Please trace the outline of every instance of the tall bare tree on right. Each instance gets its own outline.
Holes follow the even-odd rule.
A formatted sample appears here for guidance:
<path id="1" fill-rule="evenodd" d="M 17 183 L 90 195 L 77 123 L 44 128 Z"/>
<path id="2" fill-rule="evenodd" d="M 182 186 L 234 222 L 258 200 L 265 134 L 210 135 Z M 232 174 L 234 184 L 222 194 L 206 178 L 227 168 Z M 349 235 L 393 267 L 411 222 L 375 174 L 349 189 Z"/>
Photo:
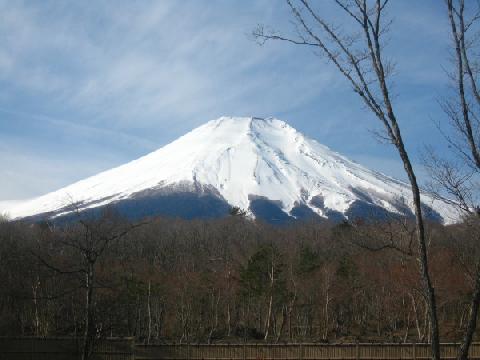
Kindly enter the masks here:
<path id="1" fill-rule="evenodd" d="M 451 81 L 452 95 L 440 101 L 441 105 L 449 121 L 450 131 L 445 131 L 439 126 L 452 151 L 449 158 L 440 157 L 433 149 L 429 149 L 425 162 L 432 179 L 432 189 L 439 194 L 448 194 L 451 204 L 455 206 L 466 215 L 463 224 L 469 237 L 473 238 L 475 243 L 470 246 L 468 253 L 464 252 L 458 256 L 464 264 L 467 276 L 471 281 L 472 291 L 469 303 L 469 314 L 464 331 L 463 338 L 457 356 L 459 360 L 468 360 L 468 353 L 477 325 L 477 320 L 480 303 L 480 252 L 477 245 L 480 240 L 479 224 L 480 220 L 479 194 L 480 186 L 480 97 L 478 79 L 479 72 L 478 39 L 478 32 L 480 28 L 480 3 L 469 2 L 467 8 L 464 0 L 446 0 L 447 9 L 452 43 L 452 69 L 448 74 Z M 464 243 L 467 239 L 461 239 Z"/>
<path id="2" fill-rule="evenodd" d="M 307 0 L 286 0 L 297 26 L 297 37 L 284 36 L 260 26 L 252 33 L 260 44 L 270 40 L 277 40 L 312 48 L 328 59 L 350 84 L 366 106 L 382 124 L 385 131 L 384 138 L 394 145 L 401 159 L 410 183 L 416 222 L 416 235 L 420 273 L 429 310 L 433 359 L 440 360 L 439 331 L 435 291 L 430 274 L 424 221 L 422 211 L 421 195 L 416 175 L 404 143 L 392 100 L 390 77 L 394 65 L 383 54 L 385 33 L 389 30 L 390 21 L 384 15 L 389 0 L 332 0 L 338 8 L 349 20 L 348 25 L 356 29 L 347 33 L 342 27 L 334 25 L 322 17 L 322 11 L 313 7 L 314 3 Z M 320 2 L 314 4 L 321 8 L 325 4 Z"/>

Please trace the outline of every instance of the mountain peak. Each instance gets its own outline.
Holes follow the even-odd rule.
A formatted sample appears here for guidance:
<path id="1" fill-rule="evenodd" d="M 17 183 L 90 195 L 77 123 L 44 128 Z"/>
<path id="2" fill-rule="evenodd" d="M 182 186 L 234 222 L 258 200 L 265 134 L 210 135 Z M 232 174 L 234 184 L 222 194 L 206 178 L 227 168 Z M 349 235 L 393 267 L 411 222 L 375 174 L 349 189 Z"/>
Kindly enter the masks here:
<path id="1" fill-rule="evenodd" d="M 165 194 L 190 194 L 200 197 L 208 195 L 229 206 L 239 207 L 256 216 L 269 209 L 275 209 L 277 218 L 297 218 L 306 215 L 314 217 L 343 219 L 373 212 L 412 216 L 410 188 L 406 184 L 362 167 L 315 141 L 308 138 L 283 121 L 273 118 L 223 116 L 218 119 L 210 121 L 156 151 L 124 165 L 101 173 L 41 197 L 15 205 L 7 210 L 12 217 L 23 217 L 41 214 L 59 216 L 69 212 L 69 207 L 73 202 L 79 210 L 91 209 L 110 204 L 117 204 L 148 198 L 150 207 L 164 209 L 168 202 Z M 447 204 L 425 194 L 424 199 L 426 208 L 430 209 L 438 221 L 451 222 L 458 216 Z M 205 205 L 203 210 L 208 213 L 213 207 Z"/>
<path id="2" fill-rule="evenodd" d="M 286 127 L 290 127 L 287 123 L 281 120 L 271 117 L 266 118 L 254 116 L 243 117 L 229 116 L 223 116 L 219 118 L 208 122 L 203 126 L 210 126 L 214 128 L 218 128 L 219 126 L 226 127 L 233 127 L 244 126 L 245 130 L 247 130 L 251 127 L 256 125 L 261 126 Z"/>

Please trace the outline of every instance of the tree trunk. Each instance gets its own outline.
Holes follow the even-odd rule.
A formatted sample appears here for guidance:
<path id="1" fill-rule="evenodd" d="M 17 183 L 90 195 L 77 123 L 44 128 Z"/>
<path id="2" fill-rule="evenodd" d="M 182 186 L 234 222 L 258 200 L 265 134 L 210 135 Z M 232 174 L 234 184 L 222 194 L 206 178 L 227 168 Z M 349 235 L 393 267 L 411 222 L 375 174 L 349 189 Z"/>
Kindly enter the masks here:
<path id="1" fill-rule="evenodd" d="M 418 340 L 421 341 L 423 337 L 422 334 L 419 316 L 418 312 L 417 305 L 414 295 L 411 293 L 409 293 L 411 299 L 412 305 L 414 311 L 415 319 L 415 323 L 417 331 L 418 336 Z"/>
<path id="2" fill-rule="evenodd" d="M 83 347 L 82 360 L 88 360 L 93 350 L 93 345 L 95 333 L 94 313 L 95 309 L 94 304 L 94 263 L 89 261 L 87 266 L 86 279 L 86 289 L 85 318 L 85 325 L 84 332 Z"/>
<path id="3" fill-rule="evenodd" d="M 322 339 L 323 341 L 327 341 L 328 337 L 329 317 L 329 302 L 330 304 L 329 289 L 327 284 L 325 301 L 324 310 L 324 327 Z"/>
<path id="4" fill-rule="evenodd" d="M 275 276 L 274 271 L 275 271 L 273 259 L 272 260 L 270 275 L 270 293 L 269 302 L 266 321 L 265 326 L 265 334 L 264 339 L 267 340 L 269 333 L 271 319 L 272 315 L 273 297 L 274 286 Z M 273 257 L 273 250 L 272 252 L 272 257 Z"/>
<path id="5" fill-rule="evenodd" d="M 148 318 L 147 331 L 147 344 L 151 343 L 150 342 L 151 336 L 152 323 L 151 308 L 151 281 L 149 281 L 148 284 L 147 306 L 147 314 Z"/>
<path id="6" fill-rule="evenodd" d="M 272 313 L 273 299 L 273 288 L 270 294 L 269 301 L 269 302 L 265 324 L 265 333 L 264 340 L 267 340 L 269 333 L 271 317 Z"/>
<path id="7" fill-rule="evenodd" d="M 463 338 L 459 350 L 457 357 L 458 360 L 468 360 L 468 354 L 469 350 L 477 325 L 478 311 L 480 304 L 480 269 L 477 269 L 476 276 L 475 286 L 471 301 L 469 317 L 466 330 Z"/>
<path id="8" fill-rule="evenodd" d="M 231 335 L 231 314 L 230 303 L 230 299 L 227 303 L 227 336 L 230 337 Z"/>
<path id="9" fill-rule="evenodd" d="M 288 306 L 289 305 L 285 304 L 282 309 L 282 319 L 279 330 L 278 330 L 276 338 L 276 342 L 277 344 L 280 340 L 282 336 L 286 321 L 288 312 Z"/>
<path id="10" fill-rule="evenodd" d="M 32 291 L 34 307 L 34 322 L 35 336 L 39 336 L 40 334 L 40 319 L 38 305 L 37 297 L 39 286 L 40 288 L 40 282 L 38 274 L 36 280 L 32 286 Z"/>
<path id="11" fill-rule="evenodd" d="M 439 331 L 435 291 L 430 277 L 428 257 L 425 232 L 421 204 L 420 192 L 414 171 L 404 146 L 396 120 L 392 112 L 388 111 L 391 118 L 393 128 L 396 140 L 395 144 L 397 148 L 404 165 L 404 167 L 410 181 L 414 204 L 416 223 L 416 230 L 419 254 L 420 273 L 428 306 L 430 318 L 430 332 L 431 338 L 432 358 L 436 360 L 440 360 L 440 346 Z"/>

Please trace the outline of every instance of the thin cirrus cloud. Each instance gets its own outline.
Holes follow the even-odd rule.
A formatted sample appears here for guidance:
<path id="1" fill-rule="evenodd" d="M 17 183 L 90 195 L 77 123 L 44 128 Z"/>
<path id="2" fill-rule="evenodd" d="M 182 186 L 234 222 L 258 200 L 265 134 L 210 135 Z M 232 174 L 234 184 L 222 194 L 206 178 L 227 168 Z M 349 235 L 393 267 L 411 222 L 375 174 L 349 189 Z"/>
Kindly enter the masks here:
<path id="1" fill-rule="evenodd" d="M 0 0 L 0 140 L 3 144 L 1 156 L 5 163 L 10 155 L 9 170 L 0 169 L 0 199 L 34 196 L 135 158 L 159 147 L 206 121 L 224 115 L 280 116 L 300 130 L 339 151 L 355 157 L 368 159 L 379 170 L 391 171 L 393 159 L 374 143 L 368 130 L 377 126 L 369 122 L 360 102 L 352 95 L 347 83 L 323 60 L 309 50 L 275 42 L 260 46 L 247 36 L 258 23 L 264 23 L 285 32 L 292 31 L 288 8 L 283 2 L 259 1 L 116 1 L 76 2 L 72 1 L 12 2 Z M 422 91 L 427 94 L 443 84 L 441 67 L 425 66 L 444 54 L 447 41 L 443 41 L 442 13 L 434 1 L 425 1 L 414 11 L 411 6 L 393 5 L 392 12 L 399 30 L 391 38 L 411 50 L 394 46 L 391 52 L 397 60 L 399 72 L 404 72 L 396 88 L 402 100 L 416 108 L 399 110 L 407 116 L 405 128 L 414 128 L 408 116 L 411 111 L 427 119 L 432 108 L 429 104 L 435 95 L 422 95 L 422 104 L 412 89 L 421 83 Z M 408 134 L 410 147 L 415 148 L 416 134 Z M 428 52 L 420 50 L 428 43 L 432 49 Z M 26 169 L 35 169 L 34 180 Z M 425 29 L 416 39 L 411 36 Z M 428 15 L 420 22 L 422 12 Z"/>
<path id="2" fill-rule="evenodd" d="M 250 2 L 250 11 L 236 16 L 219 16 L 217 12 L 226 8 L 233 14 L 234 10 L 219 4 L 208 6 L 204 3 L 192 2 L 144 2 L 134 6 L 127 3 L 118 3 L 126 6 L 102 6 L 98 15 L 91 17 L 92 9 L 81 9 L 78 19 L 71 14 L 77 10 L 64 5 L 57 17 L 46 14 L 50 7 L 32 10 L 25 6 L 8 11 L 3 15 L 11 20 L 5 22 L 3 31 L 8 32 L 7 28 L 21 28 L 21 41 L 10 44 L 13 49 L 4 49 L 13 57 L 8 62 L 14 65 L 2 73 L 8 73 L 6 81 L 38 93 L 58 96 L 59 106 L 71 106 L 96 117 L 90 122 L 102 122 L 113 118 L 115 122 L 135 122 L 141 116 L 143 124 L 148 124 L 148 120 L 157 122 L 159 116 L 181 115 L 190 116 L 205 112 L 218 103 L 218 96 L 226 96 L 226 103 L 233 97 L 241 103 L 243 94 L 257 93 L 257 104 L 269 99 L 269 90 L 276 77 L 285 78 L 281 68 L 278 72 L 268 66 L 269 58 L 295 54 L 295 49 L 275 46 L 260 48 L 245 36 L 256 25 L 251 16 L 257 6 Z M 304 99 L 308 94 L 309 84 L 304 85 Z M 264 17 L 262 11 L 258 11 L 259 19 Z M 245 76 L 251 77 L 247 82 Z"/>

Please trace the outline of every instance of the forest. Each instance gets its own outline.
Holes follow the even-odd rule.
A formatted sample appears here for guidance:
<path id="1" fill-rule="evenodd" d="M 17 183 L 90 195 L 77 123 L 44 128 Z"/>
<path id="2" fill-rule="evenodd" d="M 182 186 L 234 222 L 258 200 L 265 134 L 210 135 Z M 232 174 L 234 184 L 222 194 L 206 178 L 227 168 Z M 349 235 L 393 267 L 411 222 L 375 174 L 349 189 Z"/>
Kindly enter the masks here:
<path id="1" fill-rule="evenodd" d="M 99 218 L 80 218 L 76 221 L 61 225 L 45 222 L 36 224 L 3 220 L 0 224 L 0 336 L 81 336 L 88 333 L 100 337 L 134 336 L 137 342 L 150 344 L 167 342 L 188 343 L 249 342 L 334 342 L 351 341 L 396 342 L 429 342 L 428 304 L 422 287 L 415 236 L 415 223 L 405 219 L 377 222 L 303 223 L 286 227 L 274 227 L 248 218 L 240 211 L 233 211 L 229 217 L 213 220 L 186 220 L 157 217 L 134 223 L 107 209 Z M 480 224 L 476 215 L 456 225 L 427 224 L 426 234 L 431 273 L 436 293 L 441 341 L 459 341 L 466 326 L 474 284 L 475 265 L 479 250 Z"/>

